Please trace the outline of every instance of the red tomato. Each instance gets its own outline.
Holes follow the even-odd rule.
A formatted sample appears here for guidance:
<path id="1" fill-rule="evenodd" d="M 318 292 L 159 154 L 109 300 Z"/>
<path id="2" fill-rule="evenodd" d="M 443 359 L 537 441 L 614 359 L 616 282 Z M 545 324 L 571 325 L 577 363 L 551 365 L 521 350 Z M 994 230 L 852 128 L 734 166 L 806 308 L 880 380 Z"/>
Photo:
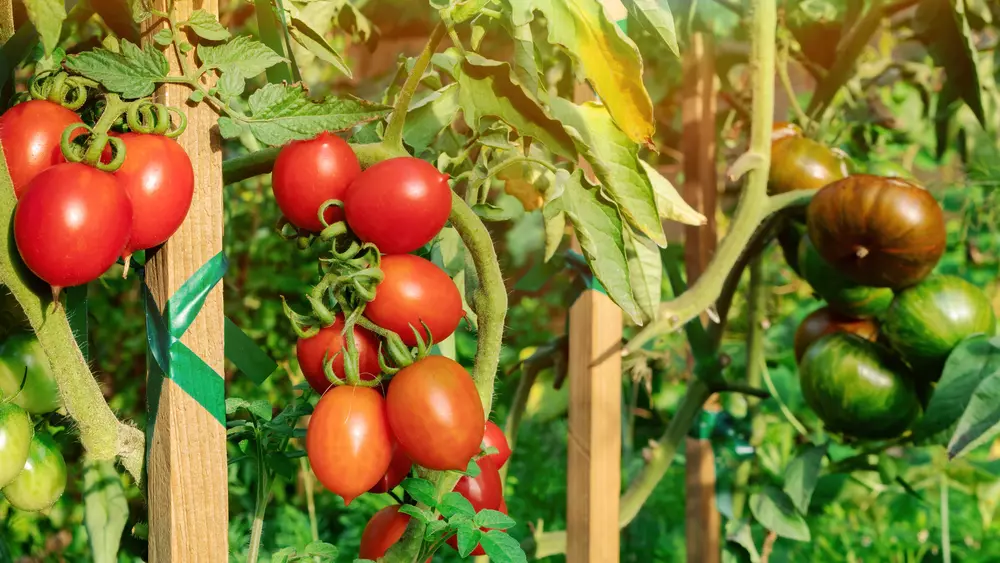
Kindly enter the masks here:
<path id="1" fill-rule="evenodd" d="M 484 433 L 485 417 L 481 400 L 469 374 L 460 364 L 443 356 L 428 356 L 401 370 L 391 379 L 386 398 L 389 422 L 400 446 L 413 462 L 430 469 L 439 470 L 465 470 L 470 459 L 479 452 Z"/>
<path id="2" fill-rule="evenodd" d="M 194 174 L 190 159 L 182 147 L 173 139 L 160 135 L 127 133 L 119 136 L 124 143 L 126 151 L 125 161 L 114 175 L 129 194 L 133 207 L 133 225 L 131 237 L 125 250 L 125 257 L 135 251 L 148 249 L 160 245 L 176 232 L 186 217 L 191 205 L 194 192 Z"/>
<path id="3" fill-rule="evenodd" d="M 499 503 L 496 507 L 485 506 L 481 508 L 476 505 L 464 492 L 460 491 L 457 485 L 455 491 L 460 492 L 468 499 L 472 502 L 477 512 L 484 509 L 491 509 L 501 511 L 504 515 L 508 514 L 506 503 L 501 490 L 499 493 Z M 458 551 L 457 538 L 457 534 L 448 538 L 447 543 L 450 547 Z M 470 553 L 470 556 L 480 556 L 485 555 L 485 551 L 480 544 Z M 488 471 L 481 461 L 488 460 L 486 457 L 479 461 L 480 467 L 483 471 L 483 475 Z M 499 476 L 495 467 L 492 467 L 492 471 L 496 474 L 496 478 L 499 483 Z M 484 533 L 490 530 L 487 528 L 480 528 Z M 462 481 L 469 478 L 464 476 L 459 483 L 460 486 Z"/>
<path id="4" fill-rule="evenodd" d="M 464 314 L 461 297 L 457 287 L 445 272 L 426 259 L 417 256 L 405 255 L 383 256 L 381 263 L 385 278 L 376 288 L 376 298 L 366 306 L 365 315 L 376 325 L 397 333 L 408 346 L 416 346 L 417 340 L 411 326 L 419 330 L 422 337 L 426 343 L 429 338 L 420 321 L 426 323 L 435 342 L 442 341 L 454 332 Z"/>
<path id="5" fill-rule="evenodd" d="M 379 510 L 369 521 L 365 527 L 362 535 L 359 556 L 362 559 L 377 560 L 385 555 L 386 551 L 401 538 L 408 524 L 410 516 L 399 512 L 400 505 L 392 505 Z"/>
<path id="6" fill-rule="evenodd" d="M 83 123 L 76 113 L 50 101 L 42 100 L 32 100 L 14 106 L 0 117 L 0 139 L 16 197 L 20 199 L 31 180 L 41 172 L 54 165 L 65 162 L 60 146 L 61 137 L 65 129 L 75 123 Z"/>
<path id="7" fill-rule="evenodd" d="M 344 208 L 348 225 L 362 241 L 374 243 L 384 254 L 403 254 L 411 252 L 430 242 L 446 224 L 452 205 L 452 194 L 447 177 L 430 164 L 414 157 L 398 157 L 375 164 L 362 173 L 347 191 Z"/>
<path id="8" fill-rule="evenodd" d="M 501 468 L 508 460 L 512 452 L 503 430 L 492 421 L 487 421 L 485 431 L 483 443 L 487 447 L 497 447 L 498 453 L 485 457 L 492 458 L 497 468 Z"/>
<path id="9" fill-rule="evenodd" d="M 294 141 L 282 148 L 275 162 L 272 174 L 272 189 L 277 203 L 286 219 L 295 226 L 310 232 L 320 232 L 324 227 L 319 218 L 319 209 L 324 202 L 331 199 L 343 200 L 348 187 L 361 173 L 360 165 L 353 151 L 345 141 L 332 133 L 325 132 L 310 140 Z M 328 224 L 341 220 L 343 212 L 334 206 L 326 210 L 324 216 Z"/>
<path id="10" fill-rule="evenodd" d="M 314 390 L 321 394 L 325 393 L 332 384 L 326 377 L 323 367 L 324 357 L 333 361 L 333 371 L 339 378 L 345 378 L 344 363 L 344 353 L 346 353 L 346 343 L 344 337 L 344 316 L 338 313 L 333 325 L 321 329 L 318 334 L 306 339 L 299 338 L 296 348 L 296 354 L 303 373 Z M 363 328 L 355 326 L 353 332 L 358 353 L 360 374 L 362 380 L 374 380 L 380 372 L 378 357 L 379 344 L 376 335 Z"/>
<path id="11" fill-rule="evenodd" d="M 392 490 L 397 486 L 409 475 L 412 468 L 412 462 L 402 449 L 398 447 L 398 444 L 394 444 L 393 456 L 388 469 L 376 485 L 371 488 L 369 492 L 379 494 L 387 493 Z"/>
<path id="12" fill-rule="evenodd" d="M 14 218 L 14 236 L 19 251 L 28 268 L 46 282 L 56 287 L 70 287 L 89 282 L 97 278 L 116 262 L 128 242 L 132 221 L 132 207 L 127 193 L 113 175 L 79 163 L 63 163 L 47 169 L 33 179 L 17 205 Z"/>
<path id="13" fill-rule="evenodd" d="M 386 472 L 392 456 L 392 443 L 386 418 L 385 400 L 375 389 L 347 386 L 338 386 L 330 390 L 321 397 L 310 419 L 306 437 L 306 450 L 312 469 L 321 483 L 330 491 L 343 497 L 346 504 L 373 487 Z"/>
<path id="14" fill-rule="evenodd" d="M 503 498 L 503 487 L 498 468 L 488 456 L 476 461 L 481 471 L 476 477 L 462 476 L 453 490 L 469 500 L 476 512 L 487 509 L 498 510 Z"/>

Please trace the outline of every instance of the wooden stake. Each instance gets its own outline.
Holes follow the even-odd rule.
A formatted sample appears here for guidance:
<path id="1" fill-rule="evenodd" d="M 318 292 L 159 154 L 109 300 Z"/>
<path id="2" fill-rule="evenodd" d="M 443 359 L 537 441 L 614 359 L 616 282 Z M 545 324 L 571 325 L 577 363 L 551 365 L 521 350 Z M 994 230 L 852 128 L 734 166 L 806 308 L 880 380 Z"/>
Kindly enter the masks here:
<path id="1" fill-rule="evenodd" d="M 216 563 L 228 560 L 228 518 L 227 463 L 225 428 L 171 380 L 163 382 L 156 424 L 147 464 L 150 514 L 149 546 L 151 563 Z M 193 108 L 187 102 L 191 89 L 181 85 L 168 85 L 158 88 L 156 102 L 185 109 L 188 119 L 187 129 L 178 139 L 190 157 L 195 172 L 195 191 L 193 204 L 186 221 L 168 243 L 151 257 L 146 270 L 148 286 L 160 307 L 197 270 L 222 250 L 223 228 L 223 202 L 220 141 L 216 114 L 205 103 Z M 224 368 L 224 325 L 222 288 L 220 283 L 210 294 L 200 314 L 181 340 L 221 376 Z M 196 8 L 218 15 L 218 0 L 176 0 L 176 19 L 185 21 Z M 144 42 L 152 41 L 152 35 L 164 24 L 146 25 L 143 35 Z M 178 67 L 175 49 L 167 49 L 166 54 L 175 72 Z M 155 0 L 153 8 L 167 12 L 169 1 Z"/>
<path id="2" fill-rule="evenodd" d="M 708 223 L 704 227 L 686 227 L 685 250 L 685 261 L 688 283 L 694 283 L 711 259 L 717 244 L 716 220 L 717 192 L 716 133 L 715 129 L 716 95 L 713 48 L 708 36 L 698 33 L 694 35 L 684 58 L 683 145 L 685 150 L 684 167 L 685 176 L 684 196 L 688 203 L 707 217 Z M 721 529 L 720 517 L 716 505 L 714 456 L 710 440 L 687 438 L 686 445 L 686 533 L 687 561 L 691 563 L 718 563 L 721 555 L 720 535 Z M 718 403 L 711 398 L 704 408 L 718 410 Z M 708 315 L 702 315 L 702 322 L 713 322 Z"/>

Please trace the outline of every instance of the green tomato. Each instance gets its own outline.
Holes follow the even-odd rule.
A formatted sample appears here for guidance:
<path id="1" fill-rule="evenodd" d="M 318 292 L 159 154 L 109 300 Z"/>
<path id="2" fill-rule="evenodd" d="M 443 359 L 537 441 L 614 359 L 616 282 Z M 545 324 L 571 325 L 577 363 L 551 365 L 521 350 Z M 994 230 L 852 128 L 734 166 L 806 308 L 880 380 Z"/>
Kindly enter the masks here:
<path id="1" fill-rule="evenodd" d="M 29 415 L 23 408 L 11 403 L 0 403 L 0 488 L 4 487 L 14 479 L 21 471 L 24 466 L 28 456 L 29 448 L 33 433 L 33 429 Z"/>
<path id="2" fill-rule="evenodd" d="M 11 336 L 0 345 L 0 392 L 6 397 L 17 395 L 14 402 L 32 414 L 43 414 L 51 412 L 59 408 L 61 404 L 57 384 L 49 363 L 36 337 L 28 332 Z M 27 369 L 27 376 L 24 387 L 17 393 L 24 375 Z"/>
<path id="3" fill-rule="evenodd" d="M 48 434 L 36 434 L 30 444 L 28 457 L 22 470 L 12 482 L 2 489 L 2 493 L 14 508 L 25 511 L 39 511 L 51 507 L 63 494 L 67 481 L 67 469 L 65 461 L 54 440 Z"/>

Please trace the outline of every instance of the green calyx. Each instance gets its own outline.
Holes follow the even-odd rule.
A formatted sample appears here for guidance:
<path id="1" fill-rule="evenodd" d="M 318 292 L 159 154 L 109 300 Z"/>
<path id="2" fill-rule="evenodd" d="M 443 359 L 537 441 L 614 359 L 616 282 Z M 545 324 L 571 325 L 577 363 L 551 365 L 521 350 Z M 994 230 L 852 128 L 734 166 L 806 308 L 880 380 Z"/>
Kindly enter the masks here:
<path id="1" fill-rule="evenodd" d="M 84 106 L 87 101 L 88 95 L 87 89 L 99 86 L 96 82 L 82 77 L 69 75 L 64 72 L 45 71 L 33 77 L 29 85 L 29 93 L 33 99 L 46 100 L 60 105 L 74 111 Z"/>

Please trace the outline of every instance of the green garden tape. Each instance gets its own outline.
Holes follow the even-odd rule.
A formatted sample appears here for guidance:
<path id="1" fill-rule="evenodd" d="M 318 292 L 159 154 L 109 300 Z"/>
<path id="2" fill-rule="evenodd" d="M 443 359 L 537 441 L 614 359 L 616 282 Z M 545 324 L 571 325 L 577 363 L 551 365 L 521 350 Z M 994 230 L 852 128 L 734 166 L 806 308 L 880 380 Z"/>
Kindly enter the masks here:
<path id="1" fill-rule="evenodd" d="M 87 302 L 88 286 L 87 284 L 71 287 L 66 290 L 67 297 L 66 302 L 66 312 L 68 321 L 78 346 L 85 360 L 89 362 L 88 306 Z"/>
<path id="2" fill-rule="evenodd" d="M 707 440 L 711 438 L 717 422 L 720 412 L 716 411 L 710 411 L 702 410 L 699 415 L 689 432 L 690 437 L 703 440 Z"/>
<path id="3" fill-rule="evenodd" d="M 241 372 L 256 384 L 261 385 L 277 368 L 277 364 L 262 350 L 232 321 L 227 317 L 225 321 L 225 355 L 237 368 Z"/>
<path id="4" fill-rule="evenodd" d="M 623 32 L 627 34 L 628 28 L 628 18 L 626 17 L 615 22 L 616 24 L 622 31 Z"/>

